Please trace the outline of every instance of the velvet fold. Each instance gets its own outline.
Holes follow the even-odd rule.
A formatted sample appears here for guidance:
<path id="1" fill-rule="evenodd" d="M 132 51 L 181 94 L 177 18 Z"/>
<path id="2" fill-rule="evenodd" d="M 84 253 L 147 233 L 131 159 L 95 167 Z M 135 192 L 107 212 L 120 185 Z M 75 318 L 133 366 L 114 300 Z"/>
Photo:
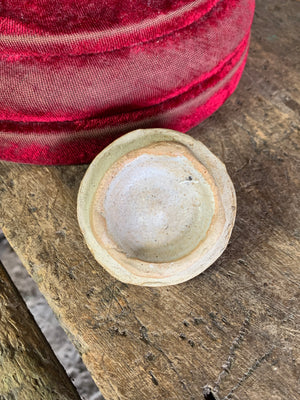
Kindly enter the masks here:
<path id="1" fill-rule="evenodd" d="M 164 127 L 186 131 L 200 122 L 222 105 L 238 84 L 246 61 L 249 44 L 251 26 L 254 10 L 254 0 L 221 0 L 129 2 L 133 8 L 121 6 L 119 1 L 85 1 L 75 7 L 73 2 L 64 1 L 65 25 L 61 24 L 62 14 L 57 12 L 42 21 L 38 18 L 44 7 L 39 1 L 33 0 L 21 19 L 21 10 L 25 2 L 17 1 L 21 9 L 8 5 L 0 14 L 0 158 L 11 161 L 41 164 L 69 164 L 90 162 L 100 150 L 121 134 L 140 127 Z M 104 10 L 108 3 L 117 9 L 107 16 Z M 98 4 L 97 14 L 92 12 L 94 5 Z"/>

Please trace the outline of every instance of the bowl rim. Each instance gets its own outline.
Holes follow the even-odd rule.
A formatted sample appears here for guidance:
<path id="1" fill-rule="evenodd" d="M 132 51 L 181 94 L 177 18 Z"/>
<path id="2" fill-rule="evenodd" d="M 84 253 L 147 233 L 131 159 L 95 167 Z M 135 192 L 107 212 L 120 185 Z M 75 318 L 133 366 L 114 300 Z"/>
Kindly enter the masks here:
<path id="1" fill-rule="evenodd" d="M 127 133 L 116 140 L 98 154 L 88 168 L 81 182 L 77 199 L 77 215 L 79 226 L 89 249 L 98 263 L 113 276 L 122 282 L 144 286 L 164 286 L 177 284 L 188 280 L 198 275 L 216 261 L 226 248 L 234 225 L 236 212 L 236 197 L 234 187 L 224 165 L 204 144 L 188 135 L 168 129 L 154 128 L 152 129 L 140 129 Z M 208 171 L 216 186 L 224 218 L 223 224 L 219 232 L 215 232 L 215 243 L 206 252 L 202 258 L 191 261 L 187 264 L 188 255 L 177 261 L 184 266 L 171 275 L 167 274 L 160 277 L 144 274 L 140 275 L 138 270 L 134 273 L 123 265 L 110 254 L 105 247 L 98 242 L 93 233 L 90 218 L 90 212 L 93 200 L 99 183 L 103 176 L 116 161 L 129 152 L 146 147 L 159 142 L 171 142 L 178 143 L 188 148 L 191 152 Z M 135 259 L 130 259 L 130 267 L 135 265 Z"/>

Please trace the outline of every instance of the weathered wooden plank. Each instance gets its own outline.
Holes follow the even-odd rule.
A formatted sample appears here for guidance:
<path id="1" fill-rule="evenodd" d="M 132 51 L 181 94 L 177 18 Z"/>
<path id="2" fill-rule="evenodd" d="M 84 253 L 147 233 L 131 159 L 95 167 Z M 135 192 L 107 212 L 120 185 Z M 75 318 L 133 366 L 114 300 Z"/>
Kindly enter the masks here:
<path id="1" fill-rule="evenodd" d="M 76 197 L 78 186 L 86 167 L 45 167 L 0 163 L 0 223 L 8 239 L 37 283 L 66 330 L 81 352 L 84 360 L 106 399 L 204 399 L 212 399 L 211 390 L 219 399 L 266 400 L 298 399 L 300 391 L 297 381 L 299 369 L 299 317 L 298 313 L 299 279 L 299 224 L 297 220 L 299 179 L 299 80 L 296 67 L 298 42 L 296 12 L 298 1 L 258 0 L 248 64 L 238 90 L 216 114 L 190 132 L 193 137 L 200 139 L 225 162 L 236 188 L 238 205 L 237 221 L 229 247 L 220 259 L 203 274 L 184 284 L 167 288 L 144 288 L 124 285 L 110 277 L 93 259 L 83 241 L 76 219 Z"/>
<path id="2" fill-rule="evenodd" d="M 71 400 L 80 399 L 74 387 L 68 378 L 66 373 L 55 356 L 49 345 L 26 306 L 19 293 L 0 262 L 0 400 Z"/>

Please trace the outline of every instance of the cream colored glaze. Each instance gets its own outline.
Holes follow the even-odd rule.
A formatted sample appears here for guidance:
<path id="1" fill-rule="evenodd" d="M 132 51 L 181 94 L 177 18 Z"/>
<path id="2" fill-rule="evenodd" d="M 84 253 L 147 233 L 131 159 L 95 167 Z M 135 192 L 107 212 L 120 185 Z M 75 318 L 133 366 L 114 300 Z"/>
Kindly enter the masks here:
<path id="1" fill-rule="evenodd" d="M 236 209 L 236 202 L 234 188 L 223 164 L 200 142 L 184 134 L 165 129 L 141 129 L 125 135 L 114 142 L 100 153 L 89 167 L 81 184 L 78 197 L 78 221 L 88 246 L 96 259 L 105 269 L 118 279 L 127 283 L 150 286 L 170 285 L 186 281 L 202 272 L 220 256 L 226 247 L 233 227 Z M 133 167 L 135 163 L 146 170 L 147 156 L 156 160 L 164 160 L 162 164 L 167 172 L 164 179 L 167 193 L 171 193 L 169 206 L 175 206 L 174 197 L 179 190 L 180 201 L 184 209 L 175 222 L 176 208 L 169 212 L 166 202 L 163 215 L 173 223 L 171 241 L 163 233 L 156 243 L 155 238 L 164 224 L 159 225 L 159 221 L 150 226 L 151 212 L 147 212 L 148 224 L 134 224 L 136 212 L 143 218 L 144 209 L 141 193 L 152 193 L 148 185 L 140 186 L 139 199 L 135 200 L 132 191 L 128 198 L 134 204 L 128 205 L 124 193 L 130 192 L 127 182 L 122 183 L 122 177 L 139 181 L 139 175 Z M 189 191 L 189 204 L 184 205 L 184 190 L 178 189 L 179 185 L 190 185 L 189 177 L 195 174 L 200 178 L 201 184 L 198 189 Z M 200 215 L 197 204 L 193 204 L 193 196 L 199 197 L 207 186 L 208 209 Z M 160 195 L 156 199 L 164 202 L 164 188 L 160 189 L 152 172 L 148 177 Z M 121 208 L 117 209 L 113 201 L 118 199 L 127 208 L 125 220 Z M 178 160 L 177 168 L 168 167 L 168 160 Z M 191 227 L 191 231 L 183 229 L 185 216 Z M 166 184 L 171 175 L 176 190 Z M 209 228 L 201 223 L 203 214 L 207 217 Z M 118 224 L 122 219 L 125 225 L 118 229 Z M 132 169 L 130 174 L 126 177 L 126 168 Z M 141 233 L 141 226 L 147 231 Z M 156 235 L 150 233 L 156 229 Z M 148 202 L 149 207 L 155 203 Z M 178 222 L 178 230 L 174 229 Z M 156 203 L 156 210 L 160 209 Z"/>
<path id="2" fill-rule="evenodd" d="M 97 240 L 108 249 L 115 249 L 121 253 L 125 253 L 127 257 L 155 263 L 164 263 L 176 260 L 190 253 L 205 237 L 214 213 L 214 195 L 210 185 L 207 181 L 208 172 L 191 153 L 188 149 L 179 144 L 163 142 L 127 154 L 120 159 L 104 176 L 98 187 L 91 209 L 91 224 Z"/>

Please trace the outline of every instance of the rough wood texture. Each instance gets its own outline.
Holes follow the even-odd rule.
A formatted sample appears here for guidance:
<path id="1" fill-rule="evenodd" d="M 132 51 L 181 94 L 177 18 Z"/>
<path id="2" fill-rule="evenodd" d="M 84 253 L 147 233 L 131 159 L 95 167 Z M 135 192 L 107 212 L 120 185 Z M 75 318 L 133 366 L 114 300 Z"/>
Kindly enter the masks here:
<path id="1" fill-rule="evenodd" d="M 151 288 L 128 286 L 113 279 L 94 261 L 83 241 L 76 221 L 76 193 L 86 167 L 44 167 L 1 164 L 1 185 L 0 189 L 1 225 L 8 239 L 21 258 L 80 351 L 86 364 L 106 399 L 169 399 L 213 399 L 268 400 L 299 399 L 300 391 L 297 381 L 299 370 L 299 318 L 297 314 L 299 273 L 299 224 L 297 220 L 299 177 L 297 162 L 299 147 L 299 79 L 296 68 L 298 37 L 296 11 L 299 7 L 298 0 L 258 0 L 248 65 L 237 91 L 213 117 L 191 131 L 191 135 L 202 140 L 227 166 L 236 188 L 238 207 L 237 220 L 229 247 L 215 264 L 195 279 L 173 287 Z"/>
<path id="2" fill-rule="evenodd" d="M 0 400 L 70 400 L 81 399 L 76 391 L 43 335 L 26 306 L 17 290 L 0 262 Z"/>

